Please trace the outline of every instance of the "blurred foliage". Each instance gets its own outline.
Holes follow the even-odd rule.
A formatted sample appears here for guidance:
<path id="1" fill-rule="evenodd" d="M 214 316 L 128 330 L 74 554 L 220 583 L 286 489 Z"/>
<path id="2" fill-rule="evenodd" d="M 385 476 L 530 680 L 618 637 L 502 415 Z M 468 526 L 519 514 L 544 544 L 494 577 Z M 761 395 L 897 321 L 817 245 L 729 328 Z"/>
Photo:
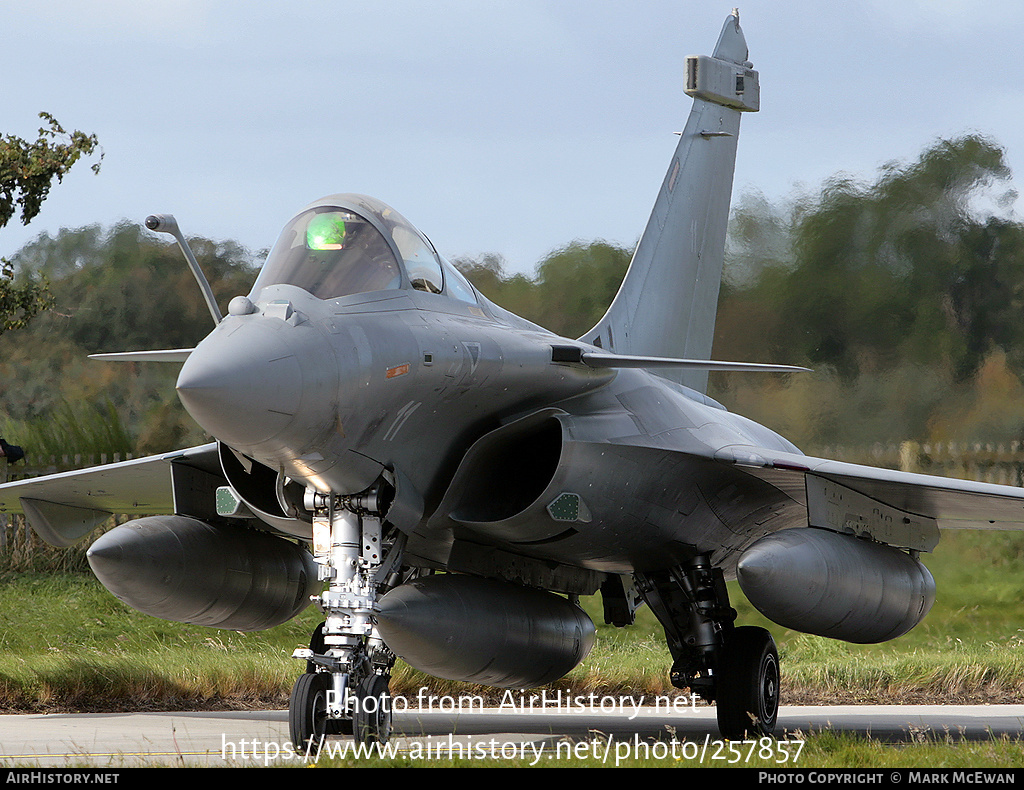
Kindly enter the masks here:
<path id="1" fill-rule="evenodd" d="M 123 456 L 135 452 L 136 442 L 122 420 L 113 402 L 109 398 L 99 403 L 62 403 L 46 415 L 34 417 L 20 423 L 0 414 L 0 435 L 16 435 L 26 432 L 31 438 L 31 445 L 25 461 L 27 465 L 46 464 L 44 459 L 77 453 L 82 455 L 99 457 L 104 454 L 112 457 L 117 454 Z"/>
<path id="2" fill-rule="evenodd" d="M 815 192 L 797 195 L 780 207 L 753 195 L 740 200 L 730 227 L 729 252 L 716 334 L 716 357 L 806 364 L 815 369 L 815 376 L 756 380 L 714 376 L 716 398 L 806 444 L 859 443 L 913 439 L 920 441 L 1024 440 L 1024 408 L 1019 397 L 1024 364 L 1024 226 L 1006 216 L 1014 197 L 1003 149 L 987 138 L 971 135 L 935 143 L 911 163 L 889 163 L 868 183 L 836 175 Z"/>
<path id="3" fill-rule="evenodd" d="M 865 182 L 838 175 L 820 186 L 774 202 L 754 193 L 739 196 L 731 219 L 713 357 L 719 359 L 802 364 L 815 368 L 813 375 L 712 374 L 710 393 L 729 407 L 779 431 L 803 447 L 902 441 L 1024 441 L 1024 229 L 1009 209 L 1015 197 L 1002 148 L 984 137 L 966 136 L 933 143 L 915 161 L 890 163 Z M 207 440 L 184 413 L 173 392 L 177 366 L 139 363 L 99 363 L 86 360 L 87 353 L 194 346 L 211 328 L 206 306 L 176 248 L 125 222 L 107 231 L 95 226 L 40 235 L 13 259 L 20 278 L 47 278 L 55 305 L 24 329 L 0 337 L 0 395 L 7 415 L 0 428 L 21 445 L 111 444 L 98 430 L 72 432 L 72 426 L 119 418 L 112 435 L 135 452 L 157 452 Z M 605 241 L 575 241 L 547 255 L 531 274 L 510 272 L 499 254 L 454 259 L 454 263 L 494 302 L 561 335 L 577 338 L 595 324 L 611 301 L 630 261 L 631 251 Z M 258 262 L 234 242 L 190 241 L 220 303 L 249 290 Z M 67 448 L 65 452 L 103 452 L 109 450 Z M 40 438 L 21 438 L 19 429 Z"/>
<path id="4" fill-rule="evenodd" d="M 797 195 L 783 211 L 764 212 L 763 204 L 752 200 L 740 205 L 730 241 L 742 254 L 745 280 L 743 295 L 771 308 L 771 321 L 761 342 L 820 367 L 827 366 L 848 380 L 898 360 L 948 368 L 958 382 L 973 376 L 993 347 L 1014 348 L 1015 360 L 1024 350 L 1024 324 L 1016 314 L 1024 281 L 1024 236 L 1018 224 L 977 212 L 978 202 L 1010 179 L 1001 148 L 984 138 L 972 136 L 937 142 L 910 165 L 891 164 L 882 169 L 873 183 L 861 183 L 840 175 L 828 181 L 816 195 Z M 781 226 L 788 237 L 788 256 L 780 258 L 772 248 L 760 255 L 764 237 Z"/>
<path id="5" fill-rule="evenodd" d="M 53 298 L 49 291 L 45 278 L 15 280 L 14 265 L 6 259 L 0 258 L 0 335 L 6 331 L 23 328 L 34 316 L 53 306 Z"/>
<path id="6" fill-rule="evenodd" d="M 158 239 L 140 227 L 126 222 L 106 231 L 98 226 L 60 231 L 55 237 L 44 233 L 21 249 L 12 260 L 21 273 L 48 278 L 54 306 L 20 331 L 0 336 L 0 402 L 4 403 L 5 420 L 0 425 L 7 438 L 17 437 L 30 456 L 69 453 L 96 454 L 104 452 L 161 452 L 207 440 L 181 406 L 174 391 L 178 364 L 101 362 L 86 359 L 90 353 L 193 347 L 213 328 L 200 292 L 176 245 Z M 258 265 L 251 252 L 234 243 L 192 238 L 189 242 L 222 307 L 235 295 L 248 293 Z"/>
<path id="7" fill-rule="evenodd" d="M 549 254 L 536 268 L 536 276 L 529 277 L 521 273 L 508 274 L 505 270 L 505 262 L 500 255 L 486 254 L 476 259 L 456 258 L 453 262 L 487 298 L 499 305 L 562 336 L 577 337 L 589 330 L 603 315 L 623 278 L 631 257 L 630 251 L 602 240 L 588 243 L 577 240 Z"/>

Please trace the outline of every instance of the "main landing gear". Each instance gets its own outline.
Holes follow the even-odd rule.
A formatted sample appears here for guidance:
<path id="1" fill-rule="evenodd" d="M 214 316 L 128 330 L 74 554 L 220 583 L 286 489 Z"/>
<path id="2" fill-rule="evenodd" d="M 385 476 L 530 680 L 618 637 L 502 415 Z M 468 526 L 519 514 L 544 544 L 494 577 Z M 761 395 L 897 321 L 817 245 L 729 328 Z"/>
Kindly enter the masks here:
<path id="1" fill-rule="evenodd" d="M 390 674 L 396 658 L 377 633 L 373 618 L 379 609 L 377 602 L 398 567 L 405 538 L 384 541 L 378 492 L 375 488 L 364 495 L 344 497 L 307 493 L 307 508 L 313 512 L 313 546 L 322 581 L 328 581 L 328 589 L 315 600 L 326 619 L 313 633 L 309 648 L 296 650 L 292 656 L 306 661 L 306 671 L 294 684 L 289 706 L 290 740 L 298 750 L 315 752 L 327 736 L 352 734 L 361 743 L 386 742 L 391 734 Z"/>
<path id="2" fill-rule="evenodd" d="M 727 589 L 721 570 L 712 566 L 707 555 L 698 555 L 689 563 L 663 572 L 636 574 L 635 579 L 638 590 L 664 627 L 669 648 L 674 661 L 671 671 L 671 681 L 677 688 L 689 688 L 705 700 L 716 702 L 719 729 L 724 737 L 734 740 L 771 735 L 777 722 L 780 678 L 778 653 L 771 634 L 764 628 L 734 626 L 736 611 L 729 606 Z"/>

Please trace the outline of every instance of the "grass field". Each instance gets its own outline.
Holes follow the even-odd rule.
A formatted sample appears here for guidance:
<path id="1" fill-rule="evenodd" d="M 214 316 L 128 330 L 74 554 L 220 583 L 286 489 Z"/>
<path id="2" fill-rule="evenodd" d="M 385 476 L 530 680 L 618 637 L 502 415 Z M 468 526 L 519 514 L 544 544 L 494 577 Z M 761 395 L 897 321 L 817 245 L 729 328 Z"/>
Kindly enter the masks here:
<path id="1" fill-rule="evenodd" d="M 305 644 L 320 615 L 312 606 L 292 622 L 266 632 L 245 634 L 161 621 L 130 610 L 110 595 L 88 574 L 4 574 L 0 583 L 0 708 L 8 710 L 115 709 L 126 704 L 170 708 L 195 705 L 243 707 L 284 700 L 301 665 L 289 656 L 294 648 Z M 905 637 L 880 645 L 854 645 L 788 631 L 762 618 L 731 584 L 740 623 L 765 625 L 774 633 L 782 660 L 785 702 L 908 702 L 912 701 L 991 702 L 1020 701 L 1024 693 L 1024 533 L 947 533 L 933 556 L 925 557 L 938 582 L 937 601 L 925 621 Z M 667 677 L 669 658 L 660 626 L 647 608 L 641 608 L 635 625 L 621 629 L 603 625 L 599 598 L 583 601 L 598 627 L 598 642 L 589 659 L 556 685 L 573 691 L 666 693 L 672 690 Z M 445 691 L 466 686 L 435 681 L 400 664 L 392 684 L 396 693 L 427 686 Z"/>
<path id="2" fill-rule="evenodd" d="M 289 657 L 294 648 L 305 644 L 320 615 L 312 607 L 289 623 L 266 632 L 243 634 L 161 621 L 126 608 L 87 574 L 5 574 L 0 580 L 0 709 L 9 712 L 284 707 L 301 663 Z M 947 533 L 934 555 L 925 558 L 938 583 L 937 604 L 923 623 L 903 638 L 881 645 L 853 645 L 788 631 L 762 619 L 731 584 L 740 623 L 766 625 L 779 643 L 783 674 L 783 703 L 1021 702 L 1024 691 L 1024 533 Z M 662 694 L 673 692 L 667 678 L 669 659 L 661 629 L 649 611 L 642 609 L 634 626 L 618 629 L 602 624 L 599 599 L 584 602 L 598 626 L 598 643 L 588 659 L 555 687 L 575 692 Z M 914 765 L 1024 765 L 1024 748 L 1017 741 L 997 740 L 974 744 L 920 743 L 894 747 L 830 734 L 809 739 L 803 762 L 818 766 L 869 765 L 887 766 Z M 392 680 L 392 693 L 412 695 L 423 685 L 438 693 L 483 693 L 487 690 L 434 680 L 400 663 Z"/>

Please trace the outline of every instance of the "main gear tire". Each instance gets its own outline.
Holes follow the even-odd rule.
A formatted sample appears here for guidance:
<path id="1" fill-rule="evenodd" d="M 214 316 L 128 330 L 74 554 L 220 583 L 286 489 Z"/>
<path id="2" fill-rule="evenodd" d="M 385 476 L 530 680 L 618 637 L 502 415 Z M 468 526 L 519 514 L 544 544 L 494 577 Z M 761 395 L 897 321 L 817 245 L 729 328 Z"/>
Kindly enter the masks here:
<path id="1" fill-rule="evenodd" d="M 774 733 L 778 715 L 780 676 L 778 652 L 770 632 L 763 628 L 746 626 L 733 629 L 724 642 L 716 674 L 716 690 L 717 718 L 720 731 L 725 738 L 732 740 L 769 736 Z"/>

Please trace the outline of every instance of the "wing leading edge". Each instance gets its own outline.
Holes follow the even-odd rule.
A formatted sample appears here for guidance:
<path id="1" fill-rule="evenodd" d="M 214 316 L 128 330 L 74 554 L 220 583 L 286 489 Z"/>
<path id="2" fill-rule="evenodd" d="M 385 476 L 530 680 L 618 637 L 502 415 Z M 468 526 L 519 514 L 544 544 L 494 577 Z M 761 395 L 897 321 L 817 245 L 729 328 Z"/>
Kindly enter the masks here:
<path id="1" fill-rule="evenodd" d="M 215 477 L 219 470 L 216 443 L 184 450 L 111 464 L 0 484 L 0 514 L 24 514 L 40 537 L 53 545 L 70 546 L 113 514 L 138 515 L 156 515 L 176 513 L 176 506 L 187 508 L 188 492 L 196 488 L 197 478 Z"/>

